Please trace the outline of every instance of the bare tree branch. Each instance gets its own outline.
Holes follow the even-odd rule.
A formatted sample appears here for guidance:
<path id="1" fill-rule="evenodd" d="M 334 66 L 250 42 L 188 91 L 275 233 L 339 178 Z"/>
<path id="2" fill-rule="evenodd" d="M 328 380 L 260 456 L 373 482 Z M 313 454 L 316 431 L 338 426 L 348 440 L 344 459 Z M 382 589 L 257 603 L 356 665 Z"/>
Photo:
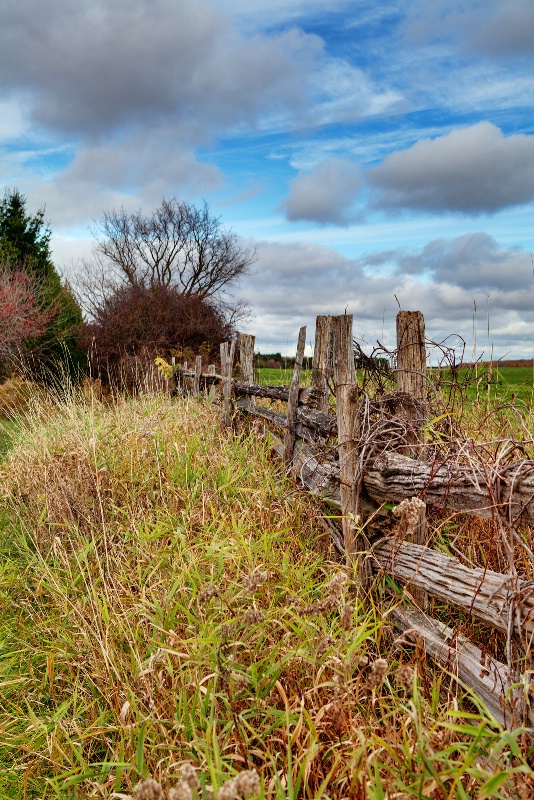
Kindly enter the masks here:
<path id="1" fill-rule="evenodd" d="M 159 208 L 147 216 L 140 211 L 128 213 L 124 210 L 105 212 L 93 233 L 96 241 L 92 263 L 84 262 L 77 283 L 93 316 L 109 292 L 123 285 L 151 288 L 159 286 L 175 286 L 187 296 L 194 295 L 202 299 L 223 293 L 249 271 L 256 258 L 256 252 L 240 245 L 237 235 L 223 227 L 219 218 L 212 216 L 206 202 L 201 208 L 172 198 L 163 200 Z"/>

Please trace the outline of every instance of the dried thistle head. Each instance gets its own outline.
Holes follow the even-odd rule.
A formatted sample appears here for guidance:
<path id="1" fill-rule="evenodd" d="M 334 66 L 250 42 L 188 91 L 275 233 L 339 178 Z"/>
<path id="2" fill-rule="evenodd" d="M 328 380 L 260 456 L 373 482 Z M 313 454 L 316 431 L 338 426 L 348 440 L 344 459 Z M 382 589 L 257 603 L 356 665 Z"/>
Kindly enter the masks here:
<path id="1" fill-rule="evenodd" d="M 134 788 L 134 793 L 136 800 L 165 800 L 163 791 L 159 783 L 153 779 L 146 779 L 137 784 Z"/>
<path id="2" fill-rule="evenodd" d="M 385 659 L 379 658 L 372 663 L 370 672 L 367 681 L 369 687 L 374 688 L 381 684 L 387 675 L 388 669 L 388 664 Z"/>

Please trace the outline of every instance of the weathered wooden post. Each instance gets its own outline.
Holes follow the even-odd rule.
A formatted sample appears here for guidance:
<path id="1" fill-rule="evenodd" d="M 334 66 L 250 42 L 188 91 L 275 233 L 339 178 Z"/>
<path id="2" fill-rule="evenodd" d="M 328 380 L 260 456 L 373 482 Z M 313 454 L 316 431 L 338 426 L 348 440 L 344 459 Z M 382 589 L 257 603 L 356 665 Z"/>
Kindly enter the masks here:
<path id="1" fill-rule="evenodd" d="M 240 359 L 242 378 L 245 383 L 250 384 L 254 384 L 254 356 L 255 336 L 248 334 L 240 334 Z M 246 394 L 245 398 L 246 408 L 250 408 L 254 407 L 255 403 L 254 397 Z"/>
<path id="2" fill-rule="evenodd" d="M 231 403 L 232 381 L 232 368 L 234 359 L 236 344 L 235 339 L 231 343 L 227 342 L 221 343 L 220 347 L 221 365 L 221 370 L 223 389 L 223 424 L 229 428 L 231 425 Z"/>
<path id="3" fill-rule="evenodd" d="M 397 390 L 413 397 L 415 403 L 405 403 L 404 414 L 408 428 L 407 435 L 408 442 L 414 445 L 413 452 L 421 460 L 425 459 L 424 447 L 422 447 L 422 429 L 426 421 L 426 361 L 425 326 L 423 314 L 419 311 L 400 311 L 397 315 L 396 323 L 397 341 Z M 422 507 L 418 513 L 418 518 L 412 537 L 414 543 L 424 545 L 426 541 L 426 510 Z M 413 589 L 414 598 L 422 608 L 428 607 L 428 595 L 423 590 Z"/>
<path id="4" fill-rule="evenodd" d="M 332 316 L 317 316 L 316 321 L 315 343 L 312 366 L 312 386 L 324 394 L 318 404 L 318 410 L 323 412 L 327 411 L 329 403 L 329 389 L 328 382 L 332 375 Z"/>
<path id="5" fill-rule="evenodd" d="M 195 360 L 195 366 L 193 382 L 193 395 L 197 398 L 200 394 L 200 381 L 202 370 L 202 356 L 197 356 Z"/>
<path id="6" fill-rule="evenodd" d="M 424 318 L 421 312 L 400 311 L 397 315 L 396 325 L 397 337 L 397 385 L 398 391 L 410 395 L 416 402 L 416 407 L 423 408 L 426 400 L 426 355 Z M 417 426 L 422 427 L 425 414 L 418 415 L 414 407 L 407 405 L 406 412 L 409 419 Z"/>
<path id="7" fill-rule="evenodd" d="M 367 589 L 368 575 L 364 554 L 366 550 L 366 539 L 359 529 L 362 521 L 361 516 L 360 485 L 362 477 L 359 473 L 359 426 L 352 330 L 352 315 L 342 315 L 333 318 L 333 358 L 338 434 L 338 447 L 340 467 L 340 488 L 344 541 L 348 565 L 359 555 L 358 576 L 362 589 Z"/>
<path id="8" fill-rule="evenodd" d="M 295 445 L 298 403 L 301 373 L 305 347 L 306 333 L 306 326 L 300 328 L 294 369 L 291 384 L 289 390 L 289 395 L 287 407 L 287 421 L 284 436 L 284 461 L 287 467 L 292 463 Z"/>

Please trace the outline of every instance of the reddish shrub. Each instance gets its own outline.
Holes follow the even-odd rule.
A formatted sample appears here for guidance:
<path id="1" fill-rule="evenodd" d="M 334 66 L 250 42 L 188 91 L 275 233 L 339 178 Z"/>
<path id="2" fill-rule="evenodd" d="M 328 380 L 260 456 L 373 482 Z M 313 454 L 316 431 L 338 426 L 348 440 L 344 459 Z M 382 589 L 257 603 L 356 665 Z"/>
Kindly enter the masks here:
<path id="1" fill-rule="evenodd" d="M 210 302 L 195 295 L 185 295 L 176 288 L 161 285 L 153 288 L 124 286 L 107 299 L 100 309 L 95 320 L 84 327 L 83 344 L 89 349 L 92 372 L 105 380 L 125 383 L 120 379 L 121 367 L 128 365 L 127 374 L 132 374 L 131 363 L 148 363 L 157 355 L 169 358 L 172 350 L 199 352 L 204 342 L 217 351 L 220 343 L 228 338 L 231 332 L 221 313 Z"/>

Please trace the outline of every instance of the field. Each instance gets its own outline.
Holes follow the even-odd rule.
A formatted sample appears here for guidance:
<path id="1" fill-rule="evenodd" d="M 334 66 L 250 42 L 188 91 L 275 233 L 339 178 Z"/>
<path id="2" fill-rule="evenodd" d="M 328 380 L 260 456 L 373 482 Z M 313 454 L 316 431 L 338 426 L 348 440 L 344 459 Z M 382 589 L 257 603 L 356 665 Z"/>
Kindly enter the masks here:
<path id="1" fill-rule="evenodd" d="M 243 423 L 236 436 L 220 426 L 220 409 L 204 400 L 146 396 L 105 405 L 93 397 L 71 395 L 35 398 L 5 430 L 9 449 L 0 462 L 0 490 L 4 499 L 0 545 L 0 798 L 130 798 L 138 782 L 151 778 L 163 786 L 164 795 L 148 784 L 137 790 L 136 798 L 235 798 L 257 793 L 263 798 L 452 798 L 530 798 L 533 790 L 532 741 L 524 731 L 505 732 L 474 696 L 417 650 L 398 639 L 388 619 L 388 608 L 402 599 L 397 585 L 377 577 L 372 600 L 364 604 L 355 592 L 354 575 L 334 560 L 320 519 L 325 511 L 286 477 L 263 440 Z M 496 569 L 490 523 L 461 524 L 437 518 L 433 535 L 444 550 L 452 539 L 472 557 Z M 489 632 L 479 631 L 490 654 L 501 655 L 503 642 Z M 457 618 L 458 629 L 468 634 L 474 622 Z"/>
<path id="2" fill-rule="evenodd" d="M 428 376 L 430 380 L 436 381 L 440 379 L 445 385 L 453 383 L 471 399 L 487 400 L 489 387 L 489 399 L 492 404 L 499 402 L 505 403 L 509 402 L 531 407 L 534 394 L 534 376 L 533 367 L 500 367 L 497 363 L 489 370 L 487 366 L 475 368 L 461 368 L 454 380 L 449 370 L 439 371 L 435 369 L 429 370 Z M 262 368 L 257 371 L 260 385 L 290 385 L 293 369 L 272 369 Z M 311 370 L 302 370 L 302 385 L 308 385 L 311 381 Z M 359 372 L 360 380 L 363 375 Z"/>
<path id="3" fill-rule="evenodd" d="M 465 390 L 470 399 L 489 400 L 491 404 L 496 402 L 517 404 L 526 407 L 531 407 L 534 394 L 534 376 L 532 367 L 516 367 L 500 366 L 496 364 L 490 370 L 487 366 L 475 368 L 460 368 L 455 381 L 461 388 Z M 450 371 L 444 371 L 441 376 L 444 381 L 451 381 Z M 435 370 L 430 374 L 435 374 Z"/>

